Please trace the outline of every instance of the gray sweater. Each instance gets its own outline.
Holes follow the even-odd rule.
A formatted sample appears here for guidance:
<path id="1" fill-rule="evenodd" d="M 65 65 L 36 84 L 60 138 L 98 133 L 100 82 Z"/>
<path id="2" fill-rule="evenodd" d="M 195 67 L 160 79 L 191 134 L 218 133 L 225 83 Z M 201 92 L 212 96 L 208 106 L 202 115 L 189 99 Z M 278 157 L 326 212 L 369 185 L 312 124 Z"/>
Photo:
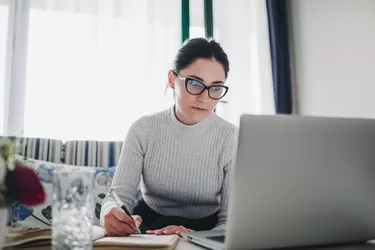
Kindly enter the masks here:
<path id="1" fill-rule="evenodd" d="M 151 115 L 142 117 L 133 124 L 129 130 L 123 146 L 112 185 L 130 212 L 132 212 L 139 183 L 141 183 L 142 196 L 147 205 L 155 211 L 163 215 L 178 216 L 197 219 L 209 216 L 220 210 L 217 228 L 223 228 L 226 222 L 231 171 L 234 165 L 238 131 L 236 127 L 215 114 L 211 115 L 199 123 L 192 125 L 185 125 L 178 121 L 172 108 L 167 110 Z M 102 204 L 101 217 L 101 224 L 103 225 L 103 218 L 116 204 L 112 197 L 107 196 Z"/>

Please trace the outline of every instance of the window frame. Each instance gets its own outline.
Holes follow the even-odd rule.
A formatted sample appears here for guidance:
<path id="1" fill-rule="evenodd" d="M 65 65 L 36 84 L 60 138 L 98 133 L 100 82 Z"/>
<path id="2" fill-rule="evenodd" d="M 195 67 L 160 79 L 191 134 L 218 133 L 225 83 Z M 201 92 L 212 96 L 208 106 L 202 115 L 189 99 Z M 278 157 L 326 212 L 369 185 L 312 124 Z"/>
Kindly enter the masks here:
<path id="1" fill-rule="evenodd" d="M 205 37 L 208 38 L 214 38 L 213 12 L 213 1 L 211 0 L 204 0 L 203 5 L 204 3 L 204 23 Z M 182 42 L 183 44 L 186 40 L 190 38 L 190 1 L 188 0 L 181 0 L 182 14 L 181 25 L 182 29 Z M 221 105 L 225 105 L 229 103 L 227 99 L 222 99 L 218 101 Z M 216 113 L 216 108 L 215 111 Z"/>

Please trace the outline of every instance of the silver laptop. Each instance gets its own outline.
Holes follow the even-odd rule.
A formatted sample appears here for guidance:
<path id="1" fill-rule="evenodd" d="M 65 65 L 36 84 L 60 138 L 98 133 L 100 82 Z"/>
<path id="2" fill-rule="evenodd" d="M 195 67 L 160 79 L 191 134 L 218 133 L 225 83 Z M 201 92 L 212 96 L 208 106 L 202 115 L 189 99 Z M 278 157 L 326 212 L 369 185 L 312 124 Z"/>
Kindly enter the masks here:
<path id="1" fill-rule="evenodd" d="M 240 123 L 240 131 L 236 165 L 233 174 L 226 231 L 213 231 L 185 233 L 181 235 L 187 239 L 206 247 L 214 249 L 260 249 L 325 245 L 364 242 L 375 238 L 375 120 L 366 119 L 328 118 L 289 116 L 262 116 L 242 115 Z"/>

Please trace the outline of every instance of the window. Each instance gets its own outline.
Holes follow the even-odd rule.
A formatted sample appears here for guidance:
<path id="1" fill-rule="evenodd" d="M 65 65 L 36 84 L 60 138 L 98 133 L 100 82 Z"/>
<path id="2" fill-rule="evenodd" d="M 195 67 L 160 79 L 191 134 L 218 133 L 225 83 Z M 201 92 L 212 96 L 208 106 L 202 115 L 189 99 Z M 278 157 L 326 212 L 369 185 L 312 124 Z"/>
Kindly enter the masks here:
<path id="1" fill-rule="evenodd" d="M 180 6 L 178 1 L 170 0 L 162 3 L 151 1 L 80 1 L 87 5 L 71 6 L 58 0 L 53 4 L 41 6 L 39 0 L 30 0 L 31 6 L 29 14 L 25 117 L 24 136 L 55 138 L 66 140 L 78 139 L 85 140 L 123 140 L 128 129 L 134 121 L 141 116 L 163 110 L 164 92 L 168 70 L 180 43 Z"/>
<path id="2" fill-rule="evenodd" d="M 5 116 L 5 90 L 6 92 L 5 85 L 5 76 L 6 66 L 7 44 L 8 25 L 9 11 L 9 0 L 0 0 L 0 135 L 4 134 L 3 133 L 4 124 Z"/>
<path id="3" fill-rule="evenodd" d="M 173 102 L 173 91 L 164 92 L 167 81 L 167 73 L 170 68 L 176 52 L 181 45 L 181 38 L 205 37 L 208 32 L 218 40 L 228 54 L 231 66 L 231 71 L 228 80 L 229 92 L 218 105 L 216 112 L 227 120 L 237 123 L 240 113 L 268 113 L 272 104 L 272 80 L 269 51 L 266 11 L 265 2 L 241 0 L 237 5 L 227 1 L 195 0 L 168 0 L 162 1 L 136 0 L 89 0 L 71 1 L 49 0 L 0 0 L 0 133 L 22 136 L 54 138 L 64 140 L 122 140 L 131 124 L 140 116 L 152 113 L 171 106 Z M 8 19 L 16 21 L 15 27 L 9 29 L 13 22 L 8 25 Z M 11 74 L 10 82 L 5 82 L 6 74 Z M 214 28 L 214 32 L 209 32 L 206 26 Z M 182 6 L 191 11 L 181 12 Z M 6 60 L 13 63 L 5 66 Z M 6 116 L 12 114 L 11 120 Z M 4 94 L 9 89 L 10 93 Z"/>
<path id="4" fill-rule="evenodd" d="M 190 38 L 203 37 L 207 36 L 206 35 L 206 29 L 210 27 L 206 27 L 205 20 L 205 7 L 204 5 L 205 1 L 199 0 L 189 0 L 190 14 Z M 227 107 L 227 103 L 228 101 L 226 96 L 224 99 L 220 100 L 220 101 L 217 105 L 215 110 L 217 114 L 224 117 L 225 119 L 225 113 L 228 112 Z"/>
<path id="5" fill-rule="evenodd" d="M 227 104 L 218 105 L 217 113 L 227 120 L 238 125 L 240 116 L 245 113 L 250 114 L 274 114 L 273 89 L 271 61 L 269 41 L 268 21 L 267 16 L 266 1 L 256 1 L 240 0 L 235 3 L 228 1 L 213 0 L 214 26 L 214 36 L 221 44 L 228 55 L 230 63 L 230 70 L 227 82 L 230 90 L 224 98 Z"/>
<path id="6" fill-rule="evenodd" d="M 205 37 L 204 16 L 204 7 L 203 3 L 205 3 L 201 0 L 189 0 L 190 14 L 190 38 Z"/>

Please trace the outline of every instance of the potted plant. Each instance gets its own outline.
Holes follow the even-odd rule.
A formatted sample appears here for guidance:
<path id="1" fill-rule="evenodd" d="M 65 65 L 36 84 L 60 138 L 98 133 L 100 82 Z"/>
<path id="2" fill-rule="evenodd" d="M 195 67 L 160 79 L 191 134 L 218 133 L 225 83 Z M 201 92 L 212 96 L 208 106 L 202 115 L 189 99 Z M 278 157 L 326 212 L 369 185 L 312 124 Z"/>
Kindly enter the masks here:
<path id="1" fill-rule="evenodd" d="M 33 206 L 41 204 L 45 201 L 45 192 L 37 174 L 33 168 L 24 162 L 14 160 L 13 154 L 17 139 L 8 137 L 0 137 L 0 249 L 1 249 L 7 233 L 8 214 L 7 209 L 9 205 L 16 201 L 29 206 Z"/>

